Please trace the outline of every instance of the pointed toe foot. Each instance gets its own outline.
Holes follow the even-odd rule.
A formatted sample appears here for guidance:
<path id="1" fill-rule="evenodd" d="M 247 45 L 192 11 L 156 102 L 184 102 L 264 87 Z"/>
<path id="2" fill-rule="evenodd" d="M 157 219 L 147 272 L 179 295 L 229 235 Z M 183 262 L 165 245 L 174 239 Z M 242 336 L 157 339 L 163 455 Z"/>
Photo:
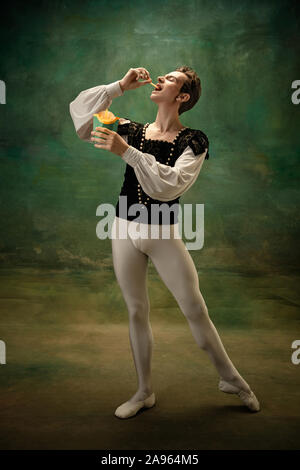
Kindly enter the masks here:
<path id="1" fill-rule="evenodd" d="M 233 394 L 237 394 L 242 401 L 251 411 L 256 412 L 260 411 L 260 404 L 257 398 L 251 389 L 249 393 L 237 387 L 230 384 L 222 379 L 220 379 L 219 384 L 219 390 L 225 393 Z"/>
<path id="2" fill-rule="evenodd" d="M 243 402 L 252 412 L 256 412 L 260 411 L 260 404 L 257 398 L 253 392 L 252 390 L 248 393 L 242 390 L 239 393 L 238 391 L 238 395 Z"/>

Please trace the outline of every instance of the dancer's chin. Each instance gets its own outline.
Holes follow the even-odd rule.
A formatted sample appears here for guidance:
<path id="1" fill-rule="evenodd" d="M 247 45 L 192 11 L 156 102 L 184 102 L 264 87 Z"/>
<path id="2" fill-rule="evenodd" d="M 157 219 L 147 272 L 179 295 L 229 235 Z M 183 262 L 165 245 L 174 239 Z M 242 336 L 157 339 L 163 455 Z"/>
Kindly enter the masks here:
<path id="1" fill-rule="evenodd" d="M 150 100 L 151 98 L 155 103 L 156 101 L 155 97 L 156 98 L 157 98 L 156 94 L 153 94 L 153 91 L 150 96 Z"/>

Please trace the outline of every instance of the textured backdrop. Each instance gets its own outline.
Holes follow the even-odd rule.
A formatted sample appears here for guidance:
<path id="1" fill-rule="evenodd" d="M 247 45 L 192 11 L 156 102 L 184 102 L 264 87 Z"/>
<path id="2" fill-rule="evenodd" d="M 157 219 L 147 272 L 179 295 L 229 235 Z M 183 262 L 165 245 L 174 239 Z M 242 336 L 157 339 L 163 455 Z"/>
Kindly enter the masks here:
<path id="1" fill-rule="evenodd" d="M 6 104 L 0 105 L 0 209 L 1 219 L 0 258 L 0 340 L 6 344 L 6 363 L 0 365 L 0 449 L 299 449 L 300 423 L 300 366 L 291 362 L 292 344 L 299 336 L 299 187 L 299 105 L 292 104 L 292 82 L 300 79 L 299 1 L 194 1 L 51 1 L 15 2 L 0 11 L 0 79 L 6 83 Z M 96 208 L 102 203 L 117 202 L 126 164 L 116 155 L 95 148 L 77 137 L 69 112 L 69 103 L 84 89 L 122 79 L 130 67 L 147 67 L 153 81 L 181 65 L 193 67 L 201 78 L 203 93 L 195 108 L 179 117 L 183 125 L 203 130 L 210 140 L 210 159 L 205 161 L 196 183 L 181 199 L 182 203 L 205 204 L 205 238 L 203 250 L 190 250 L 198 272 L 200 288 L 212 319 L 235 366 L 257 394 L 263 410 L 252 417 L 236 397 L 219 393 L 217 374 L 207 356 L 195 343 L 184 314 L 150 262 L 148 281 L 154 339 L 153 380 L 158 399 L 157 406 L 122 424 L 113 414 L 116 407 L 131 396 L 137 383 L 129 342 L 127 309 L 113 271 L 110 241 L 96 238 Z M 116 114 L 142 123 L 155 121 L 157 106 L 150 100 L 151 84 L 115 98 L 110 109 Z"/>
<path id="2" fill-rule="evenodd" d="M 211 159 L 206 160 L 196 183 L 181 199 L 182 203 L 205 203 L 205 245 L 201 251 L 190 251 L 196 262 L 208 267 L 290 271 L 297 267 L 299 251 L 298 245 L 299 223 L 299 107 L 291 102 L 291 81 L 298 79 L 300 50 L 299 31 L 296 2 L 280 1 L 169 1 L 95 1 L 79 2 L 67 0 L 27 4 L 15 3 L 2 17 L 0 50 L 1 56 L 0 79 L 6 81 L 7 103 L 0 106 L 1 222 L 0 256 L 3 266 L 22 265 L 32 266 L 99 268 L 106 256 L 111 264 L 109 240 L 101 241 L 96 237 L 96 207 L 103 202 L 115 203 L 121 187 L 125 165 L 117 155 L 95 148 L 77 138 L 69 113 L 69 103 L 84 89 L 121 79 L 131 66 L 148 68 L 152 81 L 181 65 L 188 65 L 195 69 L 201 78 L 203 90 L 201 97 L 195 108 L 179 117 L 184 125 L 203 130 L 209 137 Z M 139 122 L 154 122 L 157 108 L 150 98 L 152 87 L 145 86 L 116 98 L 110 108 L 117 116 L 127 116 Z"/>

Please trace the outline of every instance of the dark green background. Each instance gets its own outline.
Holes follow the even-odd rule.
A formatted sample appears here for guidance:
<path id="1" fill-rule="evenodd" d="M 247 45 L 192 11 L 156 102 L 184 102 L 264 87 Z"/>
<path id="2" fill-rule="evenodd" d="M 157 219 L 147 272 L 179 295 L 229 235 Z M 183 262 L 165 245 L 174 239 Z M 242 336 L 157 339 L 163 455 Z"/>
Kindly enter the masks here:
<path id="1" fill-rule="evenodd" d="M 154 82 L 159 74 L 165 74 L 181 65 L 189 65 L 195 69 L 201 78 L 203 90 L 201 97 L 195 108 L 179 117 L 184 125 L 203 130 L 209 137 L 211 158 L 206 161 L 195 185 L 181 199 L 182 203 L 205 203 L 205 247 L 198 253 L 192 253 L 203 266 L 238 266 L 261 270 L 293 270 L 297 268 L 299 251 L 299 107 L 291 102 L 291 82 L 299 77 L 299 21 L 295 2 L 281 1 L 217 1 L 154 1 L 148 2 L 137 1 L 37 2 L 35 6 L 17 3 L 4 15 L 1 30 L 1 59 L 0 78 L 7 83 L 7 104 L 0 107 L 1 169 L 1 262 L 5 265 L 26 265 L 60 267 L 97 267 L 110 248 L 109 244 L 96 238 L 96 207 L 103 202 L 116 203 L 122 182 L 125 165 L 116 155 L 92 147 L 77 137 L 69 113 L 69 103 L 84 89 L 121 79 L 130 67 L 144 66 L 148 69 Z M 110 109 L 120 116 L 127 116 L 139 122 L 154 122 L 158 106 L 150 100 L 151 85 L 129 92 L 114 100 Z"/>
<path id="2" fill-rule="evenodd" d="M 299 1 L 182 1 L 110 1 L 14 2 L 0 10 L 0 79 L 7 83 L 7 104 L 0 106 L 1 235 L 0 240 L 0 338 L 7 346 L 7 363 L 0 366 L 0 449 L 299 449 L 300 409 L 299 365 L 291 363 L 291 343 L 299 337 L 299 140 L 299 105 L 292 104 L 292 82 L 300 78 Z M 205 204 L 205 239 L 203 250 L 190 250 L 199 276 L 199 284 L 211 317 L 233 362 L 260 400 L 262 411 L 252 416 L 234 396 L 226 396 L 217 390 L 218 376 L 207 355 L 198 349 L 180 308 L 149 260 L 148 282 L 154 338 L 153 379 L 158 402 L 155 408 L 122 423 L 112 415 L 116 407 L 135 393 L 136 376 L 128 338 L 128 313 L 113 271 L 110 240 L 98 240 L 96 208 L 102 203 L 117 203 L 126 164 L 117 156 L 78 139 L 69 112 L 69 104 L 83 89 L 120 80 L 131 67 L 147 67 L 153 81 L 183 64 L 194 68 L 202 80 L 203 94 L 195 107 L 179 117 L 183 125 L 204 131 L 210 140 L 210 159 L 205 161 L 195 185 L 181 199 L 181 203 Z M 116 114 L 143 123 L 155 121 L 157 106 L 150 100 L 151 84 L 115 98 L 110 109 Z"/>

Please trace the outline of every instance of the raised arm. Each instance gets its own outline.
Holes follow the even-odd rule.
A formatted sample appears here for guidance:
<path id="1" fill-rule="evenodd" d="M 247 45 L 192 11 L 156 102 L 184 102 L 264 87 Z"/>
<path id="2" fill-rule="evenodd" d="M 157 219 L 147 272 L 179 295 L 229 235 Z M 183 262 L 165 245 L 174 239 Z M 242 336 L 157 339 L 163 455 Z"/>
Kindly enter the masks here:
<path id="1" fill-rule="evenodd" d="M 106 85 L 101 85 L 90 88 L 79 93 L 79 94 L 69 105 L 70 112 L 75 128 L 76 132 L 80 139 L 90 142 L 91 136 L 91 132 L 93 128 L 93 115 L 110 107 L 114 98 L 123 95 L 124 92 L 120 85 L 120 80 Z"/>
<path id="2" fill-rule="evenodd" d="M 174 167 L 159 163 L 152 154 L 144 153 L 131 146 L 122 154 L 122 159 L 131 166 L 133 167 L 137 178 L 142 188 L 151 198 L 163 201 L 169 201 L 175 199 L 180 196 L 190 188 L 196 180 L 200 171 L 207 153 L 207 148 L 203 153 L 195 155 L 191 147 L 187 146 L 175 163 Z"/>
<path id="3" fill-rule="evenodd" d="M 70 112 L 75 128 L 77 134 L 83 141 L 91 142 L 91 132 L 93 128 L 93 115 L 99 112 L 109 108 L 112 102 L 113 98 L 123 95 L 126 90 L 132 90 L 148 84 L 151 80 L 149 73 L 146 69 L 141 67 L 137 68 L 130 68 L 129 70 L 122 79 L 111 83 L 107 85 L 101 85 L 90 88 L 79 93 L 79 94 L 69 105 Z M 145 80 L 141 81 L 138 80 L 147 77 L 149 77 Z"/>

